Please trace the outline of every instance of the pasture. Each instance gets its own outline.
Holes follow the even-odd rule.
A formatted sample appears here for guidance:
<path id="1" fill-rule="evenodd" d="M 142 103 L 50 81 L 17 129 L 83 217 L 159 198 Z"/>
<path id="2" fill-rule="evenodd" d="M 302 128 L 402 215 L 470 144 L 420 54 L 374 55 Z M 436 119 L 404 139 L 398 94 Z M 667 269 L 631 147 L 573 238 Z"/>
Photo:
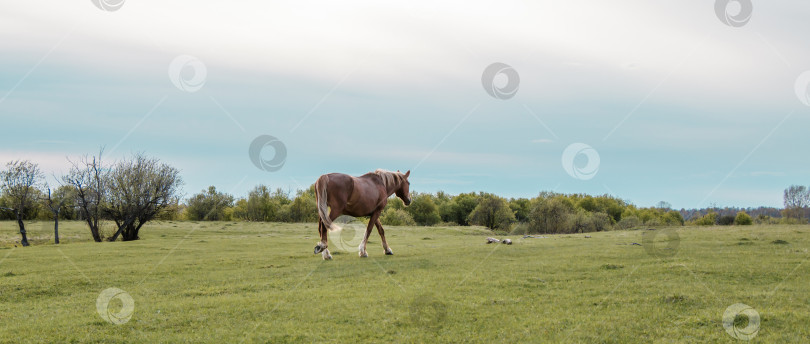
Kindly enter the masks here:
<path id="1" fill-rule="evenodd" d="M 15 222 L 1 222 L 0 235 L 0 342 L 199 342 L 226 343 L 373 342 L 393 343 L 460 342 L 553 342 L 668 343 L 739 342 L 722 327 L 725 309 L 739 302 L 750 306 L 760 314 L 760 325 L 753 342 L 806 342 L 810 336 L 810 262 L 810 226 L 679 227 L 673 232 L 638 230 L 565 235 L 544 235 L 544 239 L 509 236 L 514 245 L 485 244 L 489 231 L 467 227 L 387 227 L 386 235 L 395 255 L 384 256 L 376 230 L 370 238 L 367 259 L 341 248 L 341 242 L 353 243 L 352 232 L 331 233 L 329 247 L 335 259 L 326 262 L 312 252 L 318 237 L 316 224 L 216 222 L 153 222 L 141 231 L 141 241 L 93 243 L 85 226 L 78 222 L 63 223 L 61 245 L 52 245 L 50 223 L 29 223 L 30 248 L 13 247 L 17 235 Z M 134 309 L 128 322 L 118 325 L 104 320 L 96 310 L 99 293 L 114 286 L 130 295 Z M 114 298 L 108 307 L 117 314 L 125 301 Z M 734 326 L 745 329 L 747 320 L 739 316 Z"/>

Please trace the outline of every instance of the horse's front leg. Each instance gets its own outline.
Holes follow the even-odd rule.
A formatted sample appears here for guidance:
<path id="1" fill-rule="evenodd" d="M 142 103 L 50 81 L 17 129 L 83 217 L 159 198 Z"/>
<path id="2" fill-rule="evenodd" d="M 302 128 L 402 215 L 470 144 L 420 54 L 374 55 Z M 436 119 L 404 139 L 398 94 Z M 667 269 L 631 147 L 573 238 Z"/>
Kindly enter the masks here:
<path id="1" fill-rule="evenodd" d="M 380 210 L 374 212 L 371 216 L 362 242 L 359 247 L 359 257 L 367 257 L 368 255 L 366 251 L 366 246 L 371 232 L 380 215 Z"/>
<path id="2" fill-rule="evenodd" d="M 388 245 L 386 239 L 385 240 L 384 230 L 379 219 L 379 217 L 375 223 L 377 227 L 378 232 L 381 238 L 382 244 L 384 249 L 385 255 L 393 255 L 393 253 L 391 249 Z"/>

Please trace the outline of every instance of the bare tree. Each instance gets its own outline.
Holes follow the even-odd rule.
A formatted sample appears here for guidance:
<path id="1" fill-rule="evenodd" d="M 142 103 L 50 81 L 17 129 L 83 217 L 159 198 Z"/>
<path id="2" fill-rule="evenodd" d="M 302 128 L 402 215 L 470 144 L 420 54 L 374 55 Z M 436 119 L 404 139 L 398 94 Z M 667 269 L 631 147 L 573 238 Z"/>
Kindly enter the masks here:
<path id="1" fill-rule="evenodd" d="M 10 200 L 10 208 L 3 208 L 14 213 L 20 230 L 22 246 L 29 246 L 23 220 L 26 208 L 32 207 L 36 188 L 43 178 L 43 175 L 38 166 L 38 165 L 27 160 L 15 160 L 6 164 L 6 170 L 0 172 L 0 181 L 3 190 Z"/>
<path id="2" fill-rule="evenodd" d="M 65 184 L 73 186 L 77 202 L 81 213 L 89 227 L 94 241 L 98 242 L 102 241 L 101 235 L 99 229 L 103 215 L 102 210 L 105 200 L 105 174 L 101 159 L 103 148 L 99 153 L 98 157 L 94 156 L 90 157 L 86 156 L 82 157 L 78 162 L 71 162 L 72 166 L 69 172 L 62 179 Z"/>
<path id="3" fill-rule="evenodd" d="M 804 215 L 804 211 L 810 204 L 810 191 L 807 187 L 798 185 L 792 185 L 784 190 L 784 198 L 785 214 L 787 217 L 800 218 Z"/>
<path id="4" fill-rule="evenodd" d="M 116 223 L 118 229 L 109 241 L 115 241 L 121 234 L 123 241 L 137 240 L 139 231 L 144 224 L 153 219 L 163 210 L 176 202 L 182 181 L 178 170 L 168 165 L 160 163 L 158 159 L 147 157 L 141 154 L 136 154 L 130 159 L 121 161 L 114 166 L 107 175 L 108 201 L 103 209 L 104 213 Z"/>
<path id="5" fill-rule="evenodd" d="M 44 199 L 44 203 L 53 214 L 54 222 L 54 240 L 55 244 L 59 244 L 59 238 L 58 229 L 60 213 L 67 201 L 74 196 L 72 193 L 72 189 L 69 189 L 62 187 L 55 189 L 52 194 L 51 188 L 46 185 L 47 193 L 47 198 Z"/>

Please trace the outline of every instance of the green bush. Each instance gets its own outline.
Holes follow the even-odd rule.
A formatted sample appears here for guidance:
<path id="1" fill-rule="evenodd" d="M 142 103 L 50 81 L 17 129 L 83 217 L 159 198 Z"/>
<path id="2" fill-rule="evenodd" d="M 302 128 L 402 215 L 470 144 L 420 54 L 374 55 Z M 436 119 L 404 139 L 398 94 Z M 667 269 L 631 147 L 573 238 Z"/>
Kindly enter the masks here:
<path id="1" fill-rule="evenodd" d="M 494 230 L 509 231 L 511 224 L 515 221 L 515 217 L 507 201 L 500 197 L 490 194 L 485 194 L 481 199 L 479 203 L 469 215 L 469 222 L 477 225 L 481 225 Z"/>
<path id="2" fill-rule="evenodd" d="M 400 226 L 412 226 L 417 224 L 409 213 L 401 209 L 388 208 L 383 211 L 381 215 L 380 220 L 383 225 Z"/>
<path id="3" fill-rule="evenodd" d="M 460 225 L 469 225 L 468 219 L 470 214 L 478 205 L 479 197 L 474 193 L 462 193 L 445 202 L 440 205 L 439 210 L 442 221 L 449 222 L 454 222 Z"/>
<path id="4" fill-rule="evenodd" d="M 307 193 L 300 193 L 289 205 L 289 212 L 290 222 L 318 222 L 318 215 L 316 201 L 314 195 Z"/>
<path id="5" fill-rule="evenodd" d="M 604 231 L 612 229 L 612 219 L 610 215 L 606 213 L 598 212 L 592 214 L 591 223 L 592 221 L 592 228 L 596 231 Z"/>
<path id="6" fill-rule="evenodd" d="M 752 225 L 753 221 L 751 217 L 746 213 L 742 211 L 738 212 L 735 218 L 734 223 L 736 225 Z"/>
<path id="7" fill-rule="evenodd" d="M 412 200 L 410 205 L 404 209 L 411 215 L 413 219 L 418 225 L 425 226 L 431 226 L 436 224 L 441 221 L 437 207 L 432 199 L 432 194 L 421 194 L 414 193 L 411 198 Z"/>
<path id="8" fill-rule="evenodd" d="M 509 206 L 514 214 L 516 222 L 524 222 L 528 221 L 529 215 L 531 208 L 531 203 L 529 199 L 523 198 L 516 199 L 511 199 L 509 202 Z"/>
<path id="9" fill-rule="evenodd" d="M 234 199 L 231 195 L 224 193 L 218 192 L 214 186 L 210 186 L 207 191 L 205 190 L 192 196 L 188 201 L 185 213 L 188 220 L 196 221 L 205 220 L 211 221 L 230 220 L 230 215 L 234 212 L 230 210 L 228 215 L 225 210 L 228 209 L 233 205 Z"/>
<path id="10" fill-rule="evenodd" d="M 717 217 L 717 213 L 711 212 L 699 218 L 694 220 L 693 224 L 700 226 L 711 226 L 716 224 Z"/>
<path id="11" fill-rule="evenodd" d="M 566 233 L 569 229 L 569 214 L 573 213 L 574 207 L 573 202 L 569 199 L 563 196 L 556 196 L 549 199 L 540 199 L 533 209 L 529 216 L 530 224 L 529 231 L 533 233 Z"/>
<path id="12" fill-rule="evenodd" d="M 721 225 L 725 225 L 725 226 L 734 224 L 735 218 L 734 216 L 728 215 L 723 215 L 725 216 L 720 216 L 717 221 L 717 224 Z"/>
<path id="13" fill-rule="evenodd" d="M 566 228 L 562 229 L 561 233 L 581 233 L 594 231 L 591 228 L 592 223 L 591 220 L 591 213 L 583 209 L 579 209 L 574 213 L 568 214 L 567 219 Z"/>
<path id="14" fill-rule="evenodd" d="M 617 226 L 621 229 L 631 229 L 637 227 L 639 227 L 641 224 L 639 220 L 636 216 L 632 215 L 628 216 L 623 216 L 623 218 L 618 222 Z"/>
<path id="15" fill-rule="evenodd" d="M 662 218 L 664 223 L 667 225 L 674 226 L 680 226 L 684 225 L 684 220 L 680 212 L 673 210 L 672 210 L 665 213 Z"/>

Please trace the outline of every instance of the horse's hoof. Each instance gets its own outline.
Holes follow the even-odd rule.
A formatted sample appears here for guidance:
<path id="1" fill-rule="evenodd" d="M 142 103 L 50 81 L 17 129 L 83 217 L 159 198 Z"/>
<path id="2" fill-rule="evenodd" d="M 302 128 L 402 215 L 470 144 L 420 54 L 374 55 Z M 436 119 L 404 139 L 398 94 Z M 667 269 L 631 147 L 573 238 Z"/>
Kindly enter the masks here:
<path id="1" fill-rule="evenodd" d="M 390 251 L 386 251 L 385 254 L 386 255 L 394 255 L 392 251 L 388 250 Z"/>
<path id="2" fill-rule="evenodd" d="M 323 249 L 320 245 L 316 245 L 314 249 L 314 254 L 322 253 Z"/>
<path id="3" fill-rule="evenodd" d="M 360 252 L 359 255 L 359 257 L 364 258 L 368 257 L 368 254 L 363 252 Z"/>
<path id="4" fill-rule="evenodd" d="M 326 255 L 322 257 L 324 261 L 325 260 L 332 260 L 332 256 L 330 255 Z"/>

